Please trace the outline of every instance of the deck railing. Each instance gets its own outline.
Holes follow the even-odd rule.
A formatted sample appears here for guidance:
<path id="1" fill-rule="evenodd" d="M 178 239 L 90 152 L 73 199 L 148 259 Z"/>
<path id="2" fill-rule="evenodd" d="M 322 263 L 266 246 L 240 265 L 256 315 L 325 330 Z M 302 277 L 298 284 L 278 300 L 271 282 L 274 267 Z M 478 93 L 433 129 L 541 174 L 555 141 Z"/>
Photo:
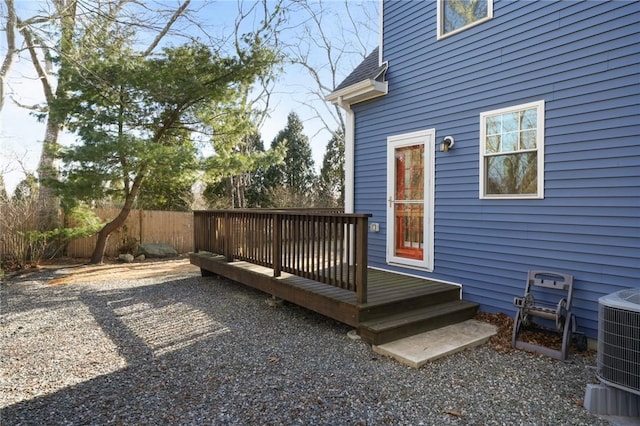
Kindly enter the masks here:
<path id="1" fill-rule="evenodd" d="M 346 214 L 333 209 L 251 210 L 211 210 L 194 212 L 194 234 L 195 252 L 206 251 L 226 256 L 227 261 L 240 260 L 272 268 L 275 278 L 285 272 L 355 292 L 358 303 L 366 303 L 367 289 L 367 250 L 368 214 Z"/>

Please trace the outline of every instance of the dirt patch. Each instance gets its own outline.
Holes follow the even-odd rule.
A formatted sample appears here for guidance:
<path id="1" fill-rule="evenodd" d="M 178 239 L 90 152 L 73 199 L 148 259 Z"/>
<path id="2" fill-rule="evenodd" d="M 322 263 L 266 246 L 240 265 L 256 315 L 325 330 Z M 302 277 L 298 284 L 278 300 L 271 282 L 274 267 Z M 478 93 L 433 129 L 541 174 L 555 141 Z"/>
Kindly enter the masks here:
<path id="1" fill-rule="evenodd" d="M 149 261 L 127 264 L 118 263 L 97 265 L 76 265 L 62 266 L 56 269 L 56 273 L 61 275 L 48 281 L 48 285 L 63 285 L 84 282 L 98 282 L 116 280 L 141 279 L 163 276 L 164 277 L 197 275 L 199 272 L 199 268 L 190 264 L 188 259 L 177 259 L 179 260 Z M 50 269 L 51 266 L 44 266 Z"/>

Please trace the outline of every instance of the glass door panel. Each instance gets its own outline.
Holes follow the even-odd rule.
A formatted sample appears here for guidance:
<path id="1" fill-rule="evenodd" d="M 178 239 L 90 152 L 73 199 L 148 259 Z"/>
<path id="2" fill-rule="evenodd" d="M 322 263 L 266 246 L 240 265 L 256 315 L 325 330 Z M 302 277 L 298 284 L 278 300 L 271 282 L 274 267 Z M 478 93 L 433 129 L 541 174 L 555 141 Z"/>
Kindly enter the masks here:
<path id="1" fill-rule="evenodd" d="M 395 162 L 395 186 L 395 197 L 389 201 L 393 205 L 394 213 L 394 253 L 396 257 L 419 260 L 424 259 L 424 171 L 424 144 L 398 147 L 394 151 Z"/>

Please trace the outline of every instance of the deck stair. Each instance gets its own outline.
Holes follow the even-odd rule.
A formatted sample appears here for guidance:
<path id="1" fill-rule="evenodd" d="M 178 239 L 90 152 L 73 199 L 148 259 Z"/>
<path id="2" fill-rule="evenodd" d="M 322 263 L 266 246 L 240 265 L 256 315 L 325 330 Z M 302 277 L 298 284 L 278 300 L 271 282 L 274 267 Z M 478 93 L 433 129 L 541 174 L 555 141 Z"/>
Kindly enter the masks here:
<path id="1" fill-rule="evenodd" d="M 459 300 L 453 300 L 420 307 L 409 310 L 402 310 L 403 303 L 397 303 L 397 309 L 400 311 L 375 319 L 361 322 L 359 326 L 359 334 L 365 340 L 375 345 L 379 345 L 456 323 L 472 318 L 476 312 L 479 305 L 467 301 Z"/>

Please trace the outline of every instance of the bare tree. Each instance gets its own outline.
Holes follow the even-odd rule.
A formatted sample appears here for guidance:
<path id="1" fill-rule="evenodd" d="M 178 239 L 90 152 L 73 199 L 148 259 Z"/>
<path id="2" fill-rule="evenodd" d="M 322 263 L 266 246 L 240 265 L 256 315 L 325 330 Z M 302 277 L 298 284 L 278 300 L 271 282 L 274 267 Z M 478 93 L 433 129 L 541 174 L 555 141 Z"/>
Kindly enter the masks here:
<path id="1" fill-rule="evenodd" d="M 176 9 L 169 10 L 162 8 L 154 9 L 147 4 L 132 0 L 113 0 L 103 1 L 81 0 L 50 0 L 42 5 L 41 13 L 23 20 L 17 14 L 13 0 L 4 0 L 7 11 L 6 29 L 8 49 L 0 73 L 4 87 L 13 59 L 23 51 L 27 53 L 42 86 L 45 102 L 40 105 L 23 105 L 15 99 L 16 104 L 29 109 L 40 115 L 46 122 L 42 151 L 38 165 L 37 172 L 41 184 L 37 206 L 37 223 L 40 230 L 50 229 L 59 226 L 59 201 L 48 182 L 57 179 L 58 175 L 55 159 L 59 144 L 59 135 L 63 129 L 65 118 L 54 109 L 55 102 L 66 98 L 68 77 L 70 73 L 82 70 L 83 58 L 104 43 L 114 26 L 142 29 L 149 34 L 156 33 L 143 55 L 151 55 L 181 16 L 185 15 L 191 0 L 183 0 Z M 16 30 L 23 38 L 23 47 L 17 49 L 15 37 Z M 56 74 L 52 73 L 54 62 Z"/>
<path id="2" fill-rule="evenodd" d="M 4 59 L 0 68 L 0 111 L 2 111 L 4 105 L 5 95 L 4 91 L 6 78 L 10 70 L 17 53 L 15 38 L 15 32 L 17 17 L 16 18 L 15 8 L 13 0 L 5 0 L 7 9 L 6 14 L 5 35 L 6 33 L 7 49 Z"/>
<path id="3" fill-rule="evenodd" d="M 237 54 L 241 54 L 243 45 L 249 40 L 246 40 L 247 35 L 243 30 L 248 20 L 258 18 L 259 25 L 251 29 L 250 36 L 261 45 L 267 43 L 277 50 L 280 46 L 280 32 L 285 21 L 288 7 L 283 0 L 266 0 L 256 1 L 247 6 L 243 1 L 239 0 L 237 4 L 237 14 L 234 26 L 234 46 Z M 259 105 L 254 111 L 260 111 L 259 115 L 252 118 L 258 128 L 268 116 L 271 95 L 275 85 L 275 76 L 272 72 L 258 78 L 258 82 L 251 87 L 246 88 L 246 102 L 249 107 Z"/>
<path id="4" fill-rule="evenodd" d="M 303 0 L 296 2 L 298 15 L 304 18 L 288 30 L 297 35 L 289 38 L 295 40 L 283 48 L 292 67 L 305 72 L 311 82 L 302 87 L 296 87 L 298 94 L 294 97 L 306 110 L 311 112 L 311 116 L 305 115 L 305 122 L 314 121 L 321 124 L 311 137 L 317 137 L 319 133 L 326 130 L 331 136 L 325 152 L 320 172 L 317 198 L 326 202 L 342 204 L 344 195 L 344 153 L 344 136 L 346 132 L 343 111 L 336 105 L 325 101 L 326 96 L 330 94 L 355 67 L 361 63 L 378 44 L 378 2 L 345 0 L 339 3 L 320 0 Z"/>
<path id="5" fill-rule="evenodd" d="M 345 0 L 340 4 L 332 3 L 329 8 L 324 0 L 302 0 L 297 2 L 300 15 L 306 18 L 298 25 L 290 30 L 297 33 L 294 42 L 284 47 L 288 59 L 293 65 L 301 67 L 310 76 L 312 84 L 304 88 L 308 97 L 298 101 L 313 112 L 313 119 L 318 119 L 331 134 L 341 129 L 344 134 L 345 122 L 339 107 L 323 100 L 371 51 L 378 43 L 378 27 L 377 2 Z"/>

